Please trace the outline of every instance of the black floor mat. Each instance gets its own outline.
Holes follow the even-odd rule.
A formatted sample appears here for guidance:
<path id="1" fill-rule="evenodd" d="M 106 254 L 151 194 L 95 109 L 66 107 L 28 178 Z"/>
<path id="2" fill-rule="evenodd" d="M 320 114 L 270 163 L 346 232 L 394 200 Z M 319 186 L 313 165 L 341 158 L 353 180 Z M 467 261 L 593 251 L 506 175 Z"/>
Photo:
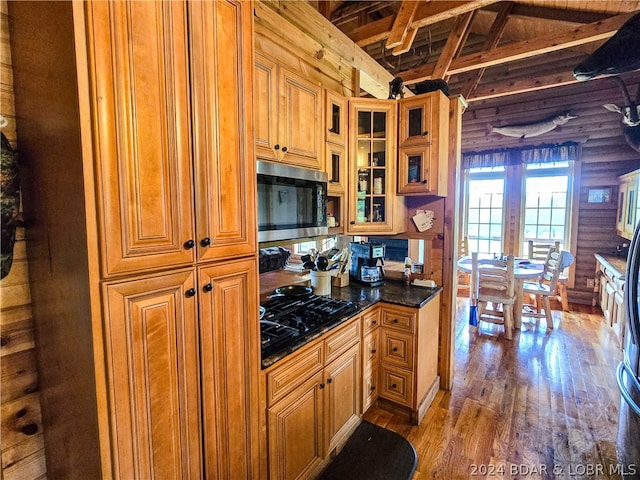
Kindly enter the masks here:
<path id="1" fill-rule="evenodd" d="M 417 465 L 417 455 L 413 446 L 402 436 L 394 432 L 365 421 L 363 421 L 358 427 L 343 449 L 322 474 L 319 480 L 411 480 Z"/>

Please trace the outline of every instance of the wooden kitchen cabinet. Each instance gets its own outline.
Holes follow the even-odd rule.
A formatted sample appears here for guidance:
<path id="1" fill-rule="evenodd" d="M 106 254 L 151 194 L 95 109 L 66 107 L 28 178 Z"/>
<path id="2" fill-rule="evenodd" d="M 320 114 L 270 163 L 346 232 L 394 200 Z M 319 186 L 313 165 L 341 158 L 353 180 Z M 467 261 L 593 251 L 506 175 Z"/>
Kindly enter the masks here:
<path id="1" fill-rule="evenodd" d="M 620 347 L 622 348 L 625 332 L 625 311 L 623 303 L 624 299 L 625 273 L 626 263 L 624 259 L 619 257 L 607 257 L 596 253 L 596 275 L 599 290 L 598 301 L 607 324 L 612 327 L 620 342 Z"/>
<path id="2" fill-rule="evenodd" d="M 356 317 L 278 363 L 267 374 L 267 427 L 269 468 L 270 478 L 275 479 L 307 478 L 318 472 L 326 462 L 331 451 L 335 449 L 359 423 L 362 411 L 361 402 L 361 370 L 360 317 Z"/>
<path id="3" fill-rule="evenodd" d="M 38 347 L 44 432 L 48 477 L 62 478 L 260 478 L 264 475 L 259 432 L 265 414 L 258 409 L 259 349 L 254 145 L 252 133 L 253 11 L 251 2 L 227 0 L 196 2 L 16 2 L 8 7 L 12 31 L 14 76 L 20 85 L 16 106 L 21 146 L 29 159 L 30 173 L 38 183 L 25 185 L 23 193 L 33 224 L 30 239 L 31 258 L 47 258 L 31 265 L 34 325 L 42 341 Z"/>
<path id="4" fill-rule="evenodd" d="M 637 197 L 640 193 L 640 169 L 618 177 L 619 183 L 619 191 L 616 224 L 617 234 L 622 237 L 631 240 L 636 226 L 640 220 L 640 202 Z"/>
<path id="5" fill-rule="evenodd" d="M 439 294 L 420 309 L 382 303 L 380 307 L 380 324 L 379 397 L 405 408 L 412 422 L 418 425 L 426 412 L 439 388 L 438 363 Z"/>
<path id="6" fill-rule="evenodd" d="M 405 195 L 426 195 L 447 196 L 448 141 L 449 135 L 448 128 L 449 100 L 440 90 L 399 100 L 399 131 L 398 154 L 398 194 Z"/>
<path id="7" fill-rule="evenodd" d="M 109 320 L 105 323 L 106 347 L 107 374 L 111 381 L 113 405 L 127 408 L 113 408 L 111 424 L 114 435 L 114 478 L 190 478 L 203 478 L 200 415 L 197 300 L 195 293 L 188 295 L 197 286 L 193 269 L 177 272 L 104 285 L 105 315 Z"/>
<path id="8" fill-rule="evenodd" d="M 254 177 L 254 163 L 244 139 L 248 132 L 246 118 L 238 106 L 244 105 L 245 83 L 237 75 L 243 71 L 242 54 L 250 54 L 249 36 L 242 37 L 241 6 L 232 2 L 190 4 L 191 16 L 183 3 L 154 4 L 117 2 L 113 4 L 98 2 L 87 4 L 88 18 L 116 18 L 126 20 L 109 22 L 88 21 L 89 50 L 94 66 L 90 76 L 94 86 L 95 134 L 100 140 L 95 151 L 101 212 L 101 241 L 105 277 L 191 264 L 195 261 L 230 258 L 255 253 L 254 183 L 246 180 Z M 116 38 L 127 38 L 131 48 L 120 49 Z M 229 31 L 219 27 L 221 21 L 233 26 Z M 149 41 L 159 37 L 163 42 Z"/>
<path id="9" fill-rule="evenodd" d="M 362 327 L 363 335 L 362 350 L 363 372 L 362 380 L 363 384 L 363 388 L 362 392 L 363 396 L 363 405 L 362 412 L 366 412 L 370 406 L 374 404 L 378 397 L 379 386 L 378 377 L 378 365 L 380 348 L 379 338 L 380 310 L 378 306 L 375 306 L 362 313 Z"/>
<path id="10" fill-rule="evenodd" d="M 348 182 L 347 233 L 357 235 L 398 233 L 404 229 L 404 218 L 402 214 L 403 200 L 396 196 L 396 155 L 397 103 L 386 100 L 366 99 L 349 99 L 349 177 Z"/>
<path id="11" fill-rule="evenodd" d="M 307 168 L 320 169 L 324 168 L 324 116 L 323 89 L 294 72 L 280 65 L 274 60 L 262 54 L 256 54 L 254 73 L 254 123 L 256 156 L 260 159 L 287 163 Z"/>

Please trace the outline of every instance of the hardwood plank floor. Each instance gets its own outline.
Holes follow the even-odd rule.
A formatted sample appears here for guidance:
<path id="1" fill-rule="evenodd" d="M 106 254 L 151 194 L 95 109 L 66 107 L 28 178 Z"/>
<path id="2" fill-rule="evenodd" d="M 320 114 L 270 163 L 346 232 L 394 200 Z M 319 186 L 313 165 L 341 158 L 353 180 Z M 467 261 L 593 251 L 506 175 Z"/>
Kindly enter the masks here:
<path id="1" fill-rule="evenodd" d="M 448 392 L 440 391 L 419 426 L 408 425 L 406 417 L 375 407 L 365 414 L 364 419 L 398 432 L 413 444 L 419 459 L 415 479 L 523 478 L 532 479 L 613 479 L 620 478 L 616 450 L 616 443 L 619 395 L 615 379 L 615 369 L 622 356 L 615 334 L 605 321 L 598 307 L 575 305 L 572 312 L 553 311 L 555 329 L 547 331 L 544 319 L 537 325 L 534 319 L 523 319 L 522 330 L 514 330 L 513 341 L 505 340 L 502 326 L 481 323 L 478 332 L 470 334 L 468 327 L 468 299 L 459 297 L 456 330 L 456 363 L 453 389 Z"/>

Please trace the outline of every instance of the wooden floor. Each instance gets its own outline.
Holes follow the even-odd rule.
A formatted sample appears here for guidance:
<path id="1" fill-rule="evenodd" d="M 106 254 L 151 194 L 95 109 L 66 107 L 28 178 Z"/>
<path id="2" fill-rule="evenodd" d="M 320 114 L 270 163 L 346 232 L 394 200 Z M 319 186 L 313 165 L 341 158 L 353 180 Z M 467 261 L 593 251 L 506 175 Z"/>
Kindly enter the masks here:
<path id="1" fill-rule="evenodd" d="M 523 319 L 523 330 L 516 330 L 512 341 L 505 340 L 501 326 L 482 323 L 477 333 L 469 334 L 467 299 L 459 299 L 456 330 L 456 358 L 454 388 L 449 392 L 440 391 L 419 427 L 408 425 L 405 418 L 379 408 L 369 409 L 364 419 L 395 431 L 406 437 L 416 449 L 419 460 L 414 480 L 431 478 L 448 479 L 492 478 L 583 478 L 604 479 L 621 477 L 617 473 L 616 439 L 619 396 L 614 373 L 621 356 L 616 337 L 604 320 L 598 307 L 572 306 L 577 311 L 567 312 L 553 311 L 555 329 L 547 333 L 544 318 L 538 326 L 530 319 Z"/>

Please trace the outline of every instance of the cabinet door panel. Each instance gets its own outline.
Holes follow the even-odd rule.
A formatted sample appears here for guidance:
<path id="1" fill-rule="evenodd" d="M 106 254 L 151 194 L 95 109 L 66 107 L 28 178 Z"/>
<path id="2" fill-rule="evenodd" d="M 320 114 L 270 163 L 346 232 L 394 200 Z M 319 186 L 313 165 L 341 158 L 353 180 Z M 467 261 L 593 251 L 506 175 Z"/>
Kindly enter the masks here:
<path id="1" fill-rule="evenodd" d="M 255 259 L 246 259 L 199 269 L 199 294 L 200 298 L 202 375 L 202 404 L 204 424 L 205 467 L 208 478 L 257 478 L 259 425 L 258 411 L 252 406 L 258 404 L 258 392 L 260 363 L 259 336 L 257 285 L 257 267 Z"/>
<path id="2" fill-rule="evenodd" d="M 273 61 L 260 55 L 255 55 L 254 82 L 254 132 L 256 151 L 256 157 L 274 161 L 278 161 L 278 155 L 275 146 L 278 142 L 278 81 L 277 64 Z"/>
<path id="3" fill-rule="evenodd" d="M 322 371 L 312 376 L 309 380 L 295 390 L 287 397 L 268 410 L 268 434 L 270 479 L 287 479 L 308 478 L 324 457 L 322 416 L 323 408 L 323 391 L 320 387 L 323 377 Z"/>
<path id="4" fill-rule="evenodd" d="M 186 8 L 183 2 L 96 2 L 87 5 L 91 86 L 94 91 L 95 135 L 101 239 L 105 275 L 164 268 L 194 262 L 193 250 L 184 248 L 184 243 L 193 238 L 193 213 L 190 142 L 188 54 L 186 40 Z"/>
<path id="5" fill-rule="evenodd" d="M 361 365 L 360 344 L 358 343 L 342 356 L 334 361 L 325 368 L 325 381 L 327 392 L 325 419 L 326 423 L 325 429 L 327 440 L 327 445 L 324 455 L 328 455 L 350 429 L 359 422 L 362 398 L 361 389 Z"/>
<path id="6" fill-rule="evenodd" d="M 255 162 L 251 129 L 252 121 L 252 86 L 250 82 L 253 66 L 251 61 L 252 37 L 252 10 L 238 1 L 189 2 L 192 67 L 192 93 L 194 116 L 194 152 L 197 239 L 198 259 L 234 258 L 256 252 L 255 209 Z"/>
<path id="7" fill-rule="evenodd" d="M 110 380 L 110 407 L 113 438 L 114 465 L 120 478 L 201 478 L 200 421 L 197 316 L 196 296 L 189 297 L 184 294 L 196 284 L 192 269 L 176 273 L 118 283 L 106 284 L 103 288 L 105 303 L 105 318 L 110 319 L 105 324 L 107 375 Z"/>
<path id="8" fill-rule="evenodd" d="M 280 68 L 281 105 L 280 112 L 281 117 L 280 136 L 282 155 L 282 161 L 310 168 L 321 169 L 324 162 L 322 145 L 324 145 L 322 89 L 288 70 Z"/>

